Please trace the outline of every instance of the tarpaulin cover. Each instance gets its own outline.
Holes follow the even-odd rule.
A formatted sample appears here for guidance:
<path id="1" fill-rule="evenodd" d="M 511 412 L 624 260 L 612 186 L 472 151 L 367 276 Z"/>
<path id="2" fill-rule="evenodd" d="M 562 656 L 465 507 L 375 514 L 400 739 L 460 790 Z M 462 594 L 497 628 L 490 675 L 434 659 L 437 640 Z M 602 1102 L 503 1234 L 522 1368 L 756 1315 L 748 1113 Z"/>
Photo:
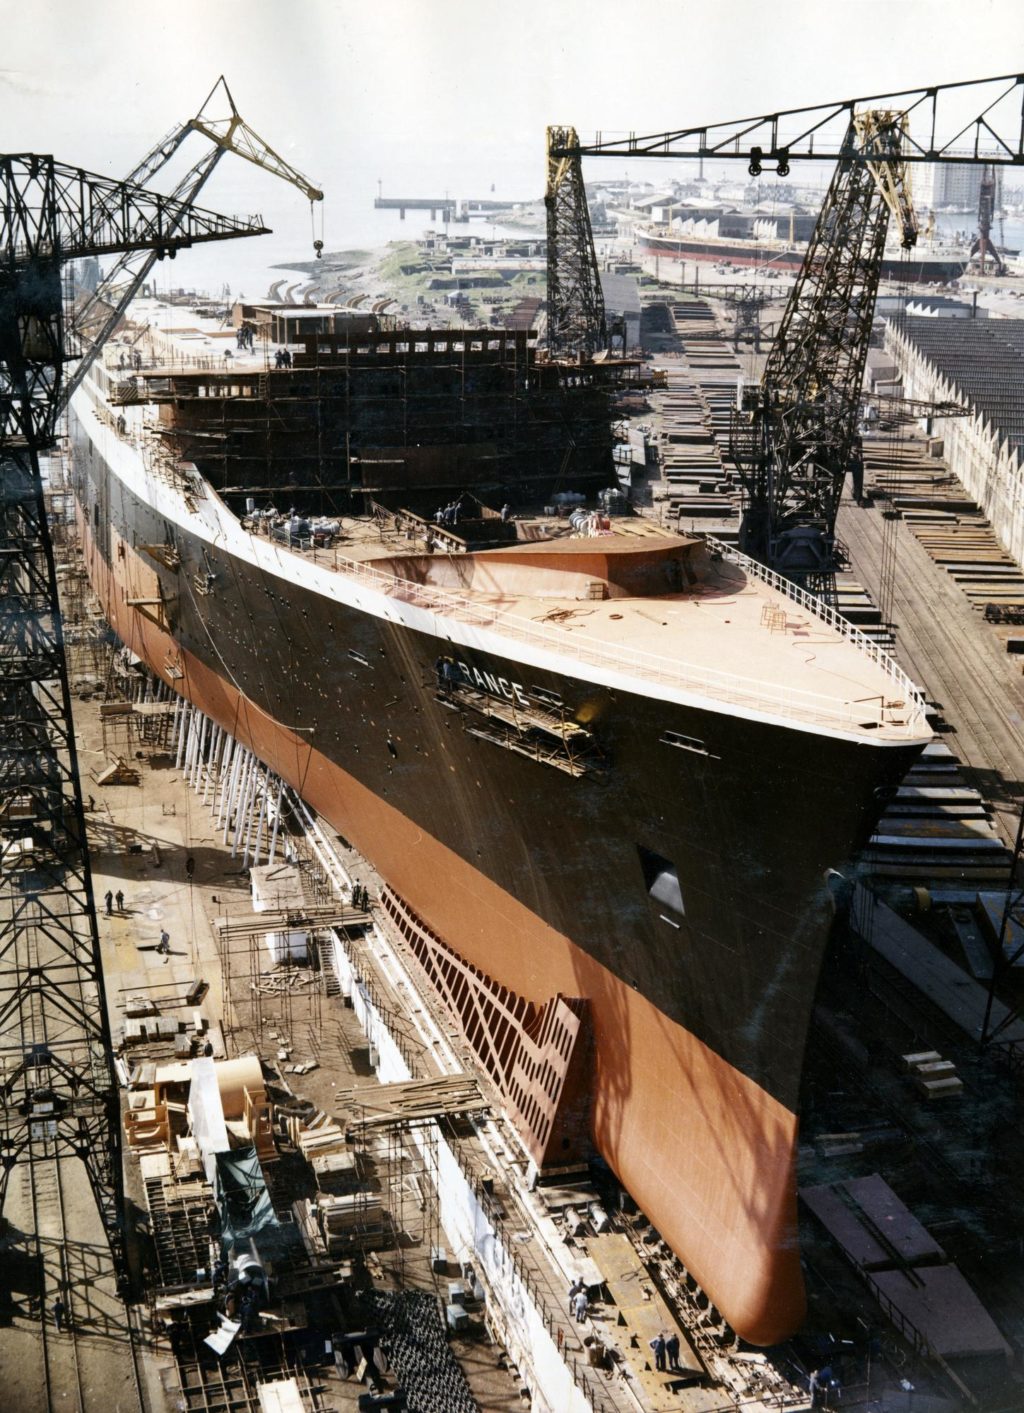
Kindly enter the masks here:
<path id="1" fill-rule="evenodd" d="M 255 1148 L 250 1146 L 216 1154 L 216 1197 L 222 1221 L 222 1238 L 225 1243 L 232 1243 L 269 1227 L 277 1227 L 278 1223 Z"/>

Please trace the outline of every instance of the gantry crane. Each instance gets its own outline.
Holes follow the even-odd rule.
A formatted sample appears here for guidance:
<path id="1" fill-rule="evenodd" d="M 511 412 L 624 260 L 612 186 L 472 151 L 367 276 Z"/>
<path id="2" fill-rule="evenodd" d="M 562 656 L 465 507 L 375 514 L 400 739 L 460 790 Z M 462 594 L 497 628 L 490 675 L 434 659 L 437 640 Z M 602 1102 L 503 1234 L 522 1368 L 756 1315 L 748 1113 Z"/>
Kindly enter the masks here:
<path id="1" fill-rule="evenodd" d="M 908 177 L 913 164 L 959 162 L 993 167 L 1024 164 L 1024 75 L 1011 75 L 796 109 L 763 116 L 648 135 L 596 140 L 593 144 L 548 139 L 548 168 L 556 161 L 581 168 L 575 186 L 581 191 L 583 157 L 737 159 L 756 177 L 771 163 L 779 176 L 788 176 L 792 160 L 828 161 L 838 165 L 759 387 L 747 392 L 736 425 L 733 448 L 746 497 L 740 544 L 754 557 L 811 590 L 828 595 L 834 584 L 836 515 L 845 477 L 860 470 L 858 426 L 861 384 L 889 215 L 895 213 L 905 248 L 917 239 Z M 549 280 L 558 288 L 562 248 L 548 244 Z M 963 122 L 964 102 L 982 103 L 974 118 Z"/>
<path id="2" fill-rule="evenodd" d="M 733 427 L 730 449 L 745 493 L 739 548 L 794 582 L 827 598 L 834 597 L 836 554 L 834 529 L 844 482 L 849 472 L 859 495 L 861 484 L 860 395 L 890 214 L 898 220 L 903 248 L 915 246 L 917 235 L 907 166 L 901 160 L 907 119 L 900 111 L 874 109 L 854 114 L 847 142 L 869 159 L 863 162 L 841 161 L 829 187 L 794 288 L 777 331 L 759 385 L 746 388 Z"/>
<path id="3" fill-rule="evenodd" d="M 153 193 L 138 184 L 112 180 L 58 163 L 51 155 L 0 156 L 0 1211 L 17 1162 L 74 1155 L 84 1162 L 117 1268 L 124 1273 L 123 1212 L 118 1088 L 114 1073 L 58 599 L 55 563 L 46 517 L 39 458 L 55 441 L 66 357 L 61 265 L 77 257 L 133 251 L 170 255 L 195 243 L 264 234 L 261 220 L 235 221 Z"/>
<path id="4" fill-rule="evenodd" d="M 547 165 L 545 197 L 548 261 L 547 282 L 547 344 L 553 356 L 591 356 L 606 346 L 607 336 L 604 300 L 598 271 L 589 210 L 583 183 L 581 164 L 577 157 L 554 155 L 557 148 L 574 148 L 578 142 L 575 128 L 548 127 L 547 132 Z M 552 260 L 552 252 L 557 252 L 558 260 Z"/>
<path id="5" fill-rule="evenodd" d="M 225 153 L 233 153 L 298 188 L 312 205 L 323 200 L 323 193 L 268 145 L 240 116 L 226 81 L 222 75 L 205 99 L 196 116 L 175 127 L 151 149 L 126 178 L 128 183 L 147 184 L 169 163 L 193 132 L 212 145 L 180 180 L 167 200 L 169 214 L 193 204 Z M 64 407 L 86 375 L 95 356 L 118 323 L 158 258 L 156 251 L 125 251 L 86 299 L 71 311 L 72 337 L 80 360 L 66 381 L 60 404 Z M 219 95 L 227 105 L 226 116 L 214 117 L 211 110 Z M 318 259 L 322 253 L 323 240 L 313 239 Z"/>

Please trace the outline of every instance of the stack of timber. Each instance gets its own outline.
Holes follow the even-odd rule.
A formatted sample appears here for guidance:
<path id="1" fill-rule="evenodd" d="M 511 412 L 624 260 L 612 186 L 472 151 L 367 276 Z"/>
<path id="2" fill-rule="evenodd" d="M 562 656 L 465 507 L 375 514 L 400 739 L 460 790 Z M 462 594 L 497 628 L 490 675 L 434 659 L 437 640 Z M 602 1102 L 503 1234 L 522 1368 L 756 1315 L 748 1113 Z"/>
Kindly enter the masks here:
<path id="1" fill-rule="evenodd" d="M 706 301 L 699 299 L 692 300 L 673 300 L 669 306 L 675 331 L 682 338 L 696 342 L 705 340 L 721 342 L 721 333 L 711 308 Z"/>
<path id="2" fill-rule="evenodd" d="M 320 1110 L 307 1121 L 293 1116 L 288 1116 L 286 1124 L 289 1139 L 306 1160 L 312 1163 L 321 1156 L 344 1149 L 347 1143 L 345 1132 L 331 1117 Z"/>
<path id="3" fill-rule="evenodd" d="M 378 1196 L 368 1192 L 357 1192 L 344 1195 L 321 1194 L 313 1205 L 315 1209 L 315 1217 L 324 1246 L 329 1256 L 337 1256 L 355 1247 L 380 1246 L 384 1235 L 384 1211 Z"/>
<path id="4" fill-rule="evenodd" d="M 349 1114 L 348 1131 L 352 1132 L 434 1119 L 446 1115 L 482 1112 L 489 1107 L 476 1079 L 463 1074 L 384 1084 L 369 1083 L 337 1091 L 337 1099 Z"/>
<path id="5" fill-rule="evenodd" d="M 906 523 L 933 560 L 953 578 L 977 610 L 986 611 L 991 604 L 1007 616 L 1024 615 L 1024 576 L 1019 565 L 1003 548 L 981 510 L 946 466 L 927 454 L 927 447 L 919 441 L 889 446 L 880 441 L 864 451 L 868 491 L 885 501 Z"/>
<path id="6" fill-rule="evenodd" d="M 836 607 L 838 612 L 862 634 L 891 654 L 895 648 L 895 640 L 891 625 L 883 621 L 881 612 L 868 591 L 849 571 L 842 571 L 836 575 Z"/>
<path id="7" fill-rule="evenodd" d="M 972 902 L 980 890 L 1006 884 L 1011 856 L 993 825 L 990 808 L 962 776 L 958 759 L 943 741 L 927 746 L 886 807 L 876 831 L 860 859 L 864 877 L 872 886 L 883 891 L 894 886 L 926 889 L 933 899 L 948 902 Z"/>
<path id="8" fill-rule="evenodd" d="M 138 770 L 123 757 L 117 757 L 112 761 L 90 772 L 94 783 L 101 786 L 124 785 L 139 785 L 141 777 Z"/>
<path id="9" fill-rule="evenodd" d="M 672 370 L 669 388 L 652 396 L 652 408 L 658 420 L 660 434 L 658 446 L 662 480 L 666 488 L 670 510 L 674 515 L 723 517 L 735 514 L 734 498 L 724 472 L 719 451 L 707 425 L 706 410 L 696 389 Z"/>
<path id="10" fill-rule="evenodd" d="M 985 611 L 990 604 L 1003 608 L 1024 609 L 1024 575 L 1016 561 L 1004 550 L 986 521 L 979 518 L 971 521 L 959 516 L 954 523 L 931 524 L 921 523 L 914 526 L 914 533 L 932 558 L 953 578 L 975 608 Z"/>
<path id="11" fill-rule="evenodd" d="M 673 323 L 684 350 L 683 367 L 668 369 L 668 386 L 650 399 L 659 427 L 659 455 L 670 511 L 678 520 L 721 522 L 736 519 L 741 501 L 735 471 L 726 465 L 731 414 L 740 369 L 734 354 L 724 341 L 709 306 L 704 301 L 676 302 L 671 305 Z"/>
<path id="12" fill-rule="evenodd" d="M 960 1096 L 963 1092 L 963 1083 L 957 1073 L 955 1063 L 943 1058 L 938 1051 L 931 1050 L 902 1055 L 903 1069 L 911 1076 L 919 1093 L 929 1100 L 936 1100 Z"/>

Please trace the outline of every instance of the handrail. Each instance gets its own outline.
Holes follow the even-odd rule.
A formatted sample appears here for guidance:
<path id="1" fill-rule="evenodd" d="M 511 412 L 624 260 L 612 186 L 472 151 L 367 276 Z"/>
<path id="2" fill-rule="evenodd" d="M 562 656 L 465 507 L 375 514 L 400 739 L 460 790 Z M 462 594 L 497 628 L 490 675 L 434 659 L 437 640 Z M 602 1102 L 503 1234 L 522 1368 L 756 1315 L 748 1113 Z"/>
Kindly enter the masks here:
<path id="1" fill-rule="evenodd" d="M 920 689 L 879 644 L 864 634 L 840 614 L 838 610 L 728 544 L 708 535 L 704 540 L 714 550 L 738 565 L 748 574 L 760 579 L 821 619 L 841 635 L 850 641 L 875 662 L 917 708 L 923 722 L 926 712 L 926 701 Z"/>
<path id="2" fill-rule="evenodd" d="M 791 719 L 826 725 L 885 727 L 899 736 L 919 736 L 924 724 L 924 702 L 917 688 L 892 660 L 825 605 L 723 545 L 722 551 L 736 557 L 746 571 L 761 577 L 862 649 L 878 665 L 897 691 L 892 698 L 881 695 L 864 700 L 841 699 L 804 689 L 781 685 L 620 645 L 586 643 L 569 633 L 438 588 L 389 575 L 362 562 L 334 555 L 335 569 L 392 597 L 435 614 L 478 625 L 509 637 L 607 668 L 632 671 L 646 679 L 695 691 L 734 706 L 773 713 Z M 708 541 L 717 550 L 720 544 Z"/>

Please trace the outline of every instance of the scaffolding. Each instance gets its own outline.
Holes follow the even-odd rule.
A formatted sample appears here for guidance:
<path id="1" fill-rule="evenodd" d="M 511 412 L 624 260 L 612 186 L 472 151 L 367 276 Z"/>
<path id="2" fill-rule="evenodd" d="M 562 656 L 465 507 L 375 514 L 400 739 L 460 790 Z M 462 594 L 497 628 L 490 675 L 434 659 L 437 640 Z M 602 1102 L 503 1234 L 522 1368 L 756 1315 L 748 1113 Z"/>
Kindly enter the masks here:
<path id="1" fill-rule="evenodd" d="M 390 330 L 374 327 L 358 332 L 304 334 L 291 367 L 192 368 L 177 365 L 175 348 L 155 348 L 155 365 L 143 371 L 131 399 L 162 408 L 160 435 L 173 452 L 196 466 L 238 515 L 252 497 L 261 507 L 277 494 L 304 514 L 337 515 L 360 509 L 374 499 L 392 508 L 419 507 L 431 516 L 440 500 L 467 489 L 489 496 L 515 494 L 526 501 L 547 495 L 553 482 L 606 484 L 611 458 L 611 393 L 623 374 L 622 365 L 569 366 L 537 357 L 531 331 Z"/>

